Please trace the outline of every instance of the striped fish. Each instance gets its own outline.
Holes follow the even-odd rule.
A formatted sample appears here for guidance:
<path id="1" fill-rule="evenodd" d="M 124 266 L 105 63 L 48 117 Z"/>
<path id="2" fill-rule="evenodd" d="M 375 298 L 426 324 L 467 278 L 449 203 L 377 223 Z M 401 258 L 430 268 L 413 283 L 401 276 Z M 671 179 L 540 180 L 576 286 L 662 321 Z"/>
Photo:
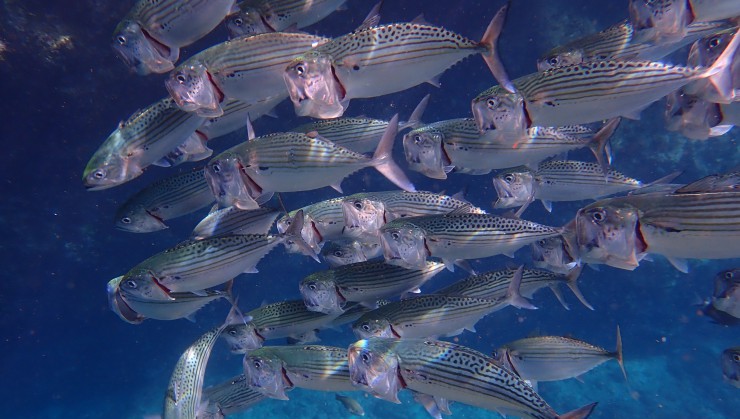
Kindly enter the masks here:
<path id="1" fill-rule="evenodd" d="M 349 379 L 349 371 L 347 350 L 343 348 L 313 345 L 300 345 L 296 346 L 276 346 L 264 347 L 250 352 L 245 356 L 243 361 L 244 373 L 251 387 L 268 397 L 283 400 L 289 400 L 285 390 L 291 390 L 295 387 L 318 391 L 338 392 L 355 390 Z"/>
<path id="2" fill-rule="evenodd" d="M 382 250 L 379 241 L 375 242 L 351 240 L 328 241 L 322 248 L 321 253 L 322 258 L 333 268 L 355 263 L 363 262 L 382 256 Z"/>
<path id="3" fill-rule="evenodd" d="M 734 386 L 740 388 L 740 347 L 735 347 L 733 348 L 729 348 L 724 350 L 721 357 L 722 372 L 724 380 Z"/>
<path id="4" fill-rule="evenodd" d="M 321 247 L 327 240 L 336 240 L 342 238 L 344 227 L 344 222 L 341 203 L 343 198 L 339 197 L 317 202 L 304 207 L 299 210 L 303 213 L 303 227 L 301 234 L 304 241 L 313 249 L 321 249 Z M 285 215 L 278 220 L 276 225 L 279 232 L 285 232 L 289 227 L 299 209 Z M 287 244 L 286 249 L 290 252 L 296 252 L 299 250 Z"/>
<path id="5" fill-rule="evenodd" d="M 214 202 L 213 196 L 203 173 L 203 169 L 197 169 L 160 180 L 148 186 L 132 196 L 116 211 L 115 224 L 118 229 L 136 233 L 146 233 L 166 229 L 165 221 L 197 211 L 208 206 Z"/>
<path id="6" fill-rule="evenodd" d="M 595 407 L 594 403 L 559 416 L 550 405 L 524 381 L 515 374 L 502 367 L 492 358 L 472 349 L 452 343 L 428 340 L 372 338 L 358 341 L 349 346 L 349 358 L 350 378 L 354 385 L 379 398 L 396 403 L 400 403 L 396 393 L 404 388 L 425 394 L 463 403 L 497 412 L 503 415 L 532 418 L 567 419 L 580 419 L 588 417 Z"/>
<path id="7" fill-rule="evenodd" d="M 225 99 L 221 105 L 224 113 L 218 117 L 207 118 L 204 123 L 197 131 L 209 140 L 207 141 L 226 135 L 243 128 L 247 125 L 247 120 L 253 121 L 264 115 L 269 115 L 279 103 L 285 99 L 284 93 L 278 95 L 261 99 L 255 102 L 248 103 L 234 99 Z"/>
<path id="8" fill-rule="evenodd" d="M 544 381 L 557 381 L 577 377 L 606 362 L 613 359 L 618 362 L 626 380 L 627 376 L 623 360 L 621 334 L 617 326 L 616 351 L 609 351 L 580 340 L 558 336 L 542 336 L 521 339 L 504 345 L 496 351 L 495 356 L 503 365 L 523 379 L 535 382 Z"/>
<path id="9" fill-rule="evenodd" d="M 461 196 L 450 196 L 422 191 L 413 192 L 399 191 L 358 193 L 344 199 L 342 203 L 346 233 L 353 236 L 370 237 L 376 237 L 381 227 L 390 221 L 401 218 L 430 215 L 440 215 L 447 214 L 452 211 L 459 210 L 469 213 L 485 214 L 484 210 L 473 206 Z"/>
<path id="10" fill-rule="evenodd" d="M 112 45 L 120 57 L 130 69 L 141 75 L 152 73 L 162 73 L 172 70 L 179 57 L 179 49 L 196 41 L 210 32 L 230 13 L 236 9 L 235 0 L 138 0 L 123 20 L 114 31 Z"/>
<path id="11" fill-rule="evenodd" d="M 242 0 L 239 4 L 239 11 L 228 16 L 224 22 L 231 38 L 246 35 L 254 35 L 263 33 L 284 31 L 290 28 L 303 28 L 311 25 L 325 18 L 343 5 L 347 0 Z"/>
<path id="12" fill-rule="evenodd" d="M 692 66 L 709 66 L 718 59 L 731 42 L 733 35 L 733 30 L 726 30 L 696 41 L 692 46 L 687 61 L 687 65 Z M 726 103 L 727 101 L 723 92 L 709 81 L 701 79 L 689 84 L 684 87 L 685 92 L 690 95 L 697 96 L 704 100 L 714 103 Z M 733 88 L 733 94 L 729 97 L 730 101 L 735 102 L 740 101 L 740 59 L 740 55 L 735 55 L 731 65 L 731 84 Z"/>
<path id="13" fill-rule="evenodd" d="M 291 300 L 281 302 L 269 304 L 246 313 L 245 318 L 251 318 L 251 321 L 232 324 L 226 327 L 223 335 L 229 345 L 232 352 L 237 353 L 244 353 L 262 347 L 264 341 L 273 339 L 288 338 L 304 343 L 308 343 L 318 340 L 314 333 L 316 329 L 327 327 L 340 313 L 330 315 L 307 310 L 303 300 Z"/>
<path id="14" fill-rule="evenodd" d="M 422 266 L 428 257 L 441 258 L 449 269 L 453 270 L 453 263 L 459 260 L 483 258 L 503 254 L 511 256 L 518 249 L 534 241 L 559 235 L 560 229 L 520 219 L 502 217 L 486 214 L 466 214 L 453 213 L 446 215 L 428 216 L 407 218 L 391 221 L 381 228 L 381 241 L 386 262 L 410 268 Z"/>
<path id="15" fill-rule="evenodd" d="M 319 271 L 308 276 L 300 282 L 299 289 L 303 297 L 304 302 L 309 310 L 330 314 L 343 312 L 347 302 L 359 302 L 369 306 L 379 299 L 396 297 L 408 292 L 419 292 L 419 287 L 431 279 L 444 268 L 444 264 L 435 262 L 426 262 L 426 266 L 421 270 L 405 268 L 387 264 L 383 261 L 372 261 L 352 264 L 325 271 Z"/>
<path id="16" fill-rule="evenodd" d="M 373 337 L 398 338 L 424 338 L 442 336 L 456 336 L 466 330 L 476 333 L 474 325 L 482 318 L 509 305 L 514 305 L 520 308 L 536 308 L 521 296 L 518 288 L 521 281 L 521 274 L 516 281 L 512 281 L 505 297 L 495 300 L 464 296 L 437 294 L 422 295 L 390 303 L 362 315 L 352 326 L 354 332 L 358 339 Z"/>
<path id="17" fill-rule="evenodd" d="M 322 137 L 338 145 L 359 153 L 371 152 L 375 150 L 381 137 L 388 126 L 389 121 L 359 117 L 344 117 L 325 120 L 319 120 L 296 127 L 291 131 L 305 133 L 316 132 Z M 426 108 L 430 95 L 426 95 L 420 102 L 414 110 L 407 121 L 399 123 L 399 131 L 408 128 L 416 128 L 422 124 L 421 118 Z"/>
<path id="18" fill-rule="evenodd" d="M 214 345 L 223 330 L 224 326 L 222 325 L 207 332 L 192 344 L 180 357 L 171 376 L 164 400 L 164 419 L 175 419 L 195 418 L 201 407 L 201 399 L 204 377 L 207 363 Z"/>
<path id="19" fill-rule="evenodd" d="M 233 205 L 242 209 L 252 209 L 258 206 L 254 198 L 274 192 L 289 192 L 310 190 L 331 186 L 341 193 L 341 181 L 347 176 L 364 168 L 373 167 L 403 190 L 414 191 L 414 187 L 401 170 L 392 159 L 392 148 L 398 125 L 398 118 L 396 114 L 391 120 L 373 156 L 369 157 L 339 146 L 314 134 L 288 133 L 276 133 L 251 139 L 228 150 L 213 158 L 206 166 L 206 175 L 214 195 L 222 206 Z"/>
<path id="20" fill-rule="evenodd" d="M 636 42 L 656 44 L 664 44 L 677 42 L 686 37 L 690 25 L 695 22 L 707 22 L 733 18 L 740 15 L 740 4 L 735 0 L 630 0 L 629 7 L 630 22 L 634 28 L 635 33 L 633 37 Z"/>
<path id="21" fill-rule="evenodd" d="M 280 212 L 274 208 L 264 207 L 252 210 L 241 210 L 235 207 L 228 207 L 222 209 L 213 211 L 200 222 L 194 229 L 191 236 L 192 240 L 200 240 L 211 237 L 232 234 L 266 234 L 268 233 Z"/>
<path id="22" fill-rule="evenodd" d="M 301 33 L 289 33 L 278 32 L 237 38 L 211 47 L 193 56 L 181 64 L 170 73 L 165 84 L 171 96 L 181 109 L 205 117 L 215 117 L 222 116 L 224 112 L 221 104 L 226 98 L 237 99 L 249 104 L 263 101 L 268 98 L 285 97 L 285 88 L 282 76 L 284 69 L 293 58 L 311 48 L 328 41 L 327 38 Z"/>
<path id="23" fill-rule="evenodd" d="M 611 121 L 594 134 L 584 126 L 574 126 L 554 128 L 534 127 L 526 130 L 526 136 L 518 140 L 505 136 L 502 141 L 497 130 L 490 130 L 481 134 L 473 118 L 462 118 L 437 122 L 411 131 L 404 136 L 403 143 L 406 159 L 411 169 L 434 179 L 447 179 L 447 173 L 473 169 L 482 175 L 496 169 L 500 169 L 523 165 L 534 165 L 550 157 L 586 147 L 590 148 L 600 164 L 607 165 L 610 159 L 606 152 L 609 139 L 619 123 L 617 119 Z M 516 142 L 516 147 L 511 146 Z"/>
<path id="24" fill-rule="evenodd" d="M 350 99 L 375 97 L 404 90 L 433 79 L 461 60 L 471 55 L 480 53 L 497 80 L 503 85 L 513 89 L 497 54 L 496 42 L 503 26 L 506 10 L 506 5 L 492 19 L 481 41 L 475 42 L 443 28 L 420 23 L 401 23 L 384 25 L 361 29 L 334 39 L 297 57 L 287 66 L 284 76 L 297 116 L 310 116 L 323 119 L 341 117 L 348 106 Z"/>
<path id="25" fill-rule="evenodd" d="M 181 111 L 170 98 L 165 98 L 135 113 L 126 121 L 121 122 L 94 154 L 88 163 L 83 173 L 83 183 L 88 190 L 101 190 L 120 185 L 141 175 L 144 169 L 158 161 L 181 144 L 203 124 L 204 119 L 192 114 Z"/>
<path id="26" fill-rule="evenodd" d="M 708 78 L 723 92 L 726 99 L 731 95 L 732 89 L 728 77 L 734 53 L 740 40 L 739 36 L 734 36 L 731 44 L 711 67 L 686 67 L 647 61 L 595 61 L 574 65 L 558 67 L 542 72 L 533 73 L 513 81 L 518 93 L 510 93 L 498 85 L 478 95 L 472 102 L 473 113 L 480 132 L 494 128 L 522 136 L 526 128 L 533 126 L 555 126 L 588 123 L 621 116 L 636 118 L 640 111 L 659 99 L 693 81 Z"/>
<path id="27" fill-rule="evenodd" d="M 249 384 L 245 376 L 241 374 L 216 385 L 204 389 L 201 398 L 209 403 L 197 416 L 198 419 L 222 419 L 228 415 L 242 412 L 266 399 L 261 393 L 253 389 Z"/>
<path id="28" fill-rule="evenodd" d="M 501 300 L 505 298 L 518 269 L 504 269 L 491 271 L 464 279 L 434 292 L 436 294 L 458 295 L 495 300 Z M 558 300 L 565 308 L 570 309 L 559 290 L 559 285 L 566 284 L 583 305 L 592 310 L 592 306 L 588 303 L 578 287 L 577 280 L 580 273 L 580 267 L 564 275 L 538 269 L 523 269 L 520 287 L 520 294 L 529 299 L 541 288 L 548 287 L 552 290 Z"/>

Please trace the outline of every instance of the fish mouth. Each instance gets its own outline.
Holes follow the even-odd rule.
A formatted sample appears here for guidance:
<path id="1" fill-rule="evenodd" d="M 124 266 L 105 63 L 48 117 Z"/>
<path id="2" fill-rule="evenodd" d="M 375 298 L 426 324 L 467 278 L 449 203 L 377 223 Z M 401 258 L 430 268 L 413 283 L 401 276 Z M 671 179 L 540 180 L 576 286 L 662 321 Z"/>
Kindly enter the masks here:
<path id="1" fill-rule="evenodd" d="M 160 54 L 162 58 L 168 58 L 171 53 L 171 48 L 168 46 L 162 43 L 156 39 L 144 28 L 140 26 L 140 29 L 145 38 L 151 43 Z"/>

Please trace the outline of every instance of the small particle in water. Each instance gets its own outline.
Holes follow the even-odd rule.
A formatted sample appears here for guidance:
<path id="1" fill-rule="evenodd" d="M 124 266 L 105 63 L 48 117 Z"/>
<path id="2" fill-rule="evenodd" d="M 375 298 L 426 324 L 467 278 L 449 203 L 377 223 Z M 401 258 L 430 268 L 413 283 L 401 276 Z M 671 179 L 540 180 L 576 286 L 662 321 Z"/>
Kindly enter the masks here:
<path id="1" fill-rule="evenodd" d="M 4 55 L 8 50 L 8 48 L 7 44 L 4 40 L 0 39 L 0 61 L 4 60 Z"/>

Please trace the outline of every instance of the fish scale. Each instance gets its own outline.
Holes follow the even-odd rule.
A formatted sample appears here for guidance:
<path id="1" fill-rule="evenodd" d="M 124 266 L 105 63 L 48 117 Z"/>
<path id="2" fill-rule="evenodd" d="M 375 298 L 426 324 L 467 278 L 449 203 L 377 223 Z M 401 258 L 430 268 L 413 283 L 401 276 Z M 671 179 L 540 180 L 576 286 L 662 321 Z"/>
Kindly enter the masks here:
<path id="1" fill-rule="evenodd" d="M 247 35 L 252 35 L 267 32 L 279 32 L 288 29 L 293 25 L 297 28 L 303 28 L 321 20 L 333 12 L 347 0 L 245 0 L 239 3 L 240 11 L 227 20 L 227 26 L 232 36 Z"/>
<path id="2" fill-rule="evenodd" d="M 286 374 L 297 387 L 325 391 L 354 391 L 349 378 L 349 369 L 347 357 L 347 349 L 335 347 L 316 345 L 294 345 L 292 346 L 278 346 L 264 347 L 248 353 L 248 358 L 259 358 L 264 357 L 277 358 L 281 361 Z"/>
<path id="3" fill-rule="evenodd" d="M 227 207 L 211 213 L 202 220 L 194 229 L 192 235 L 192 239 L 201 239 L 228 234 L 267 234 L 278 215 L 279 211 L 273 208 L 265 207 L 253 210 L 241 210 L 234 207 Z"/>
<path id="4" fill-rule="evenodd" d="M 338 145 L 359 153 L 371 152 L 376 148 L 378 141 L 382 136 L 388 125 L 387 121 L 368 118 L 337 118 L 339 119 L 321 120 L 295 127 L 292 131 L 305 133 L 314 132 Z"/>
<path id="5" fill-rule="evenodd" d="M 297 332 L 306 332 L 322 326 L 328 323 L 338 315 L 330 315 L 309 311 L 302 300 L 288 301 L 270 304 L 256 309 L 249 312 L 245 315 L 253 317 L 251 321 L 265 339 L 270 339 L 280 337 L 284 337 Z"/>

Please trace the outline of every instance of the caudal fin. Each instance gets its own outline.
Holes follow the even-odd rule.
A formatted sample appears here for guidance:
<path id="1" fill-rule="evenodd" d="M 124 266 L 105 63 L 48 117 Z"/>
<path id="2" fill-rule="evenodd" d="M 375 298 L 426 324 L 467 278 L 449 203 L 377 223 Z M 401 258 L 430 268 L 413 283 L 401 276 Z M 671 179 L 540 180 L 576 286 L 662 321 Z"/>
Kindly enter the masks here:
<path id="1" fill-rule="evenodd" d="M 501 86 L 511 93 L 516 93 L 515 88 L 508 75 L 498 54 L 497 42 L 504 25 L 508 7 L 508 3 L 500 9 L 492 19 L 479 43 L 487 49 L 482 54 L 484 60 L 495 78 Z"/>
<path id="2" fill-rule="evenodd" d="M 732 65 L 735 53 L 740 43 L 740 29 L 733 36 L 731 41 L 723 52 L 709 69 L 705 72 L 703 77 L 708 77 L 709 81 L 717 90 L 719 94 L 719 98 L 718 102 L 726 104 L 732 103 L 735 95 L 733 84 Z"/>
<path id="3" fill-rule="evenodd" d="M 392 154 L 393 144 L 398 131 L 398 116 L 396 113 L 389 123 L 379 143 L 372 160 L 372 165 L 383 175 L 389 180 L 402 189 L 409 192 L 415 192 L 416 190 L 414 186 L 396 163 L 392 160 Z"/>

